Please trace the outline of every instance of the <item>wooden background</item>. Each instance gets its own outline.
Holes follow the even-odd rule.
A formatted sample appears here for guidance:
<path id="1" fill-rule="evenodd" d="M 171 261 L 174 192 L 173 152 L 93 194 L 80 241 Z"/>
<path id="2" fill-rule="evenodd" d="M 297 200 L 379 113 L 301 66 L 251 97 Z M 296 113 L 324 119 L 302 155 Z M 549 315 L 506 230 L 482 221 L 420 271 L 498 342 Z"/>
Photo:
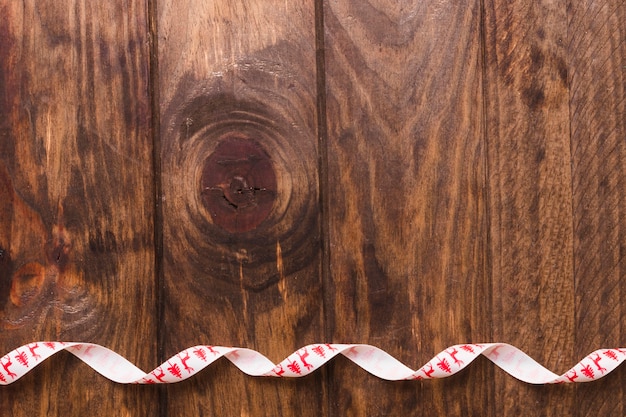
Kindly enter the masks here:
<path id="1" fill-rule="evenodd" d="M 467 342 L 508 341 L 560 374 L 597 347 L 626 347 L 626 110 L 626 2 L 618 0 L 469 0 L 462 2 L 383 0 L 113 0 L 105 2 L 70 0 L 0 0 L 0 354 L 32 341 L 50 339 L 94 342 L 112 348 L 147 371 L 185 347 L 201 343 L 251 347 L 278 361 L 305 344 L 324 341 L 375 344 L 415 369 L 448 345 Z M 623 416 L 626 412 L 626 372 L 623 367 L 599 382 L 577 386 L 529 386 L 505 374 L 483 358 L 449 380 L 392 383 L 378 380 L 341 357 L 304 380 L 248 378 L 223 360 L 189 381 L 168 387 L 120 386 L 105 380 L 69 355 L 57 355 L 15 384 L 0 389 L 2 415 L 321 415 L 579 415 Z"/>

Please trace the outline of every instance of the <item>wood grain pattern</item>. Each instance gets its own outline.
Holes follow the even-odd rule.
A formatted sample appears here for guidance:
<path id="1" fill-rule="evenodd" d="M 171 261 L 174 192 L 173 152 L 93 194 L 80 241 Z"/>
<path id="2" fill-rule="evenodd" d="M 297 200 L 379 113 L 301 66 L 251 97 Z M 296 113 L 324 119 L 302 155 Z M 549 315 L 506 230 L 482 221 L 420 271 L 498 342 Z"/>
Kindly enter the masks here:
<path id="1" fill-rule="evenodd" d="M 152 151 L 146 9 L 142 1 L 81 2 L 65 1 L 0 2 L 0 124 L 0 248 L 2 252 L 0 267 L 0 350 L 6 352 L 25 343 L 43 339 L 91 341 L 109 346 L 144 368 L 155 363 L 156 325 L 154 286 L 153 201 Z M 157 412 L 155 391 L 130 389 L 103 380 L 67 354 L 54 359 L 13 386 L 3 389 L 0 404 L 4 415 L 109 415 L 152 414 Z M 140 334 L 146 345 L 138 345 L 131 334 Z M 82 394 L 88 386 L 96 387 Z"/>
<path id="2" fill-rule="evenodd" d="M 159 3 L 159 59 L 161 116 L 164 264 L 164 348 L 167 356 L 195 343 L 227 344 L 255 348 L 277 362 L 300 347 L 323 339 L 322 283 L 320 273 L 320 225 L 318 179 L 314 2 L 242 1 L 188 1 L 163 1 Z M 280 414 L 317 415 L 324 404 L 323 372 L 299 381 L 283 382 L 249 379 L 231 365 L 224 363 L 184 386 L 168 388 L 167 411 L 173 414 L 222 415 Z M 270 212 L 265 196 L 272 199 Z M 207 193 L 211 193 L 209 204 L 205 204 Z"/>
<path id="3" fill-rule="evenodd" d="M 502 341 L 514 344 L 556 371 L 563 371 L 595 348 L 625 346 L 626 194 L 626 4 L 621 0 L 473 0 L 455 4 L 440 1 L 338 0 L 279 1 L 275 0 L 114 0 L 109 2 L 0 0 L 0 245 L 0 354 L 37 339 L 92 341 L 112 348 L 147 370 L 182 349 L 200 342 L 253 347 L 278 362 L 298 347 L 315 342 L 358 342 L 376 344 L 412 367 L 420 365 L 441 349 L 460 342 Z M 224 360 L 185 383 L 168 387 L 122 386 L 103 380 L 70 355 L 59 355 L 0 393 L 2 415 L 457 415 L 625 415 L 624 367 L 604 380 L 580 386 L 528 386 L 512 378 L 482 359 L 449 380 L 390 383 L 375 378 L 339 357 L 322 371 L 300 380 L 249 378 Z M 454 368 L 453 351 L 446 358 Z"/>
<path id="4" fill-rule="evenodd" d="M 377 345 L 406 363 L 417 367 L 446 347 L 464 340 L 478 342 L 492 338 L 488 323 L 480 319 L 490 316 L 486 251 L 485 183 L 482 112 L 482 60 L 480 52 L 480 9 L 478 1 L 446 6 L 435 2 L 329 1 L 324 3 L 329 179 L 330 260 L 329 307 L 334 310 L 329 325 L 333 342 L 356 340 Z M 493 369 L 478 364 L 454 380 L 423 383 L 391 384 L 372 379 L 350 365 L 338 361 L 330 376 L 336 394 L 332 407 L 333 415 L 413 415 L 419 412 L 444 415 L 486 415 L 485 405 L 491 386 L 477 383 L 492 378 Z"/>
<path id="5" fill-rule="evenodd" d="M 579 358 L 574 356 L 572 341 L 574 337 L 574 292 L 572 276 L 573 258 L 567 60 L 567 20 L 565 3 L 557 1 L 524 2 L 485 1 L 485 77 L 490 205 L 491 261 L 493 281 L 493 303 L 494 339 L 514 344 L 542 363 L 548 364 L 557 371 L 565 372 Z M 548 408 L 559 416 L 573 413 L 573 390 L 559 387 L 537 390 L 498 372 L 495 384 L 502 400 L 498 405 L 497 415 L 541 415 Z"/>
<path id="6" fill-rule="evenodd" d="M 569 2 L 568 41 L 567 47 L 569 68 L 572 147 L 574 238 L 574 275 L 576 291 L 576 356 L 582 356 L 593 350 L 592 346 L 626 346 L 626 308 L 624 304 L 626 261 L 625 253 L 626 245 L 626 109 L 626 80 L 624 75 L 626 68 L 626 5 L 623 1 Z M 624 404 L 626 397 L 625 371 L 623 367 L 615 374 L 593 386 L 577 387 L 577 395 L 581 400 L 578 415 L 622 416 L 626 412 Z"/>

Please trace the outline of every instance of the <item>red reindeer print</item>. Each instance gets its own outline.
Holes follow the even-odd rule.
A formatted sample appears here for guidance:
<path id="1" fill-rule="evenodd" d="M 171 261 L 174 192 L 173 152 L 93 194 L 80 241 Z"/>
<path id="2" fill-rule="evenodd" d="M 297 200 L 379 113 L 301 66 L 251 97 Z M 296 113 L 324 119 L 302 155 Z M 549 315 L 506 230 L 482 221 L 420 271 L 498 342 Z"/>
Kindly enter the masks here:
<path id="1" fill-rule="evenodd" d="M 312 351 L 320 357 L 324 358 L 326 357 L 324 347 L 321 345 L 317 345 L 312 348 Z"/>
<path id="2" fill-rule="evenodd" d="M 206 353 L 204 349 L 200 347 L 199 347 L 194 350 L 193 351 L 194 355 L 204 362 L 207 362 L 207 358 Z"/>
<path id="3" fill-rule="evenodd" d="M 93 349 L 97 347 L 94 345 L 90 345 L 85 348 L 84 353 L 85 356 L 91 356 L 93 355 L 89 352 Z"/>
<path id="4" fill-rule="evenodd" d="M 170 374 L 177 378 L 182 379 L 182 374 L 180 368 L 177 363 L 175 363 L 173 364 L 168 361 L 169 366 L 170 365 L 167 369 L 168 370 Z"/>
<path id="5" fill-rule="evenodd" d="M 187 350 L 184 352 L 186 355 L 185 357 L 181 357 L 181 355 L 180 353 L 177 355 L 181 361 L 181 363 L 186 371 L 187 371 L 189 375 L 194 369 L 187 365 L 187 362 L 190 358 L 189 352 Z"/>
<path id="6" fill-rule="evenodd" d="M 597 368 L 601 373 L 602 374 L 607 371 L 606 368 L 602 367 L 599 363 L 601 359 L 602 359 L 598 353 L 596 353 L 596 357 L 591 359 Z"/>
<path id="7" fill-rule="evenodd" d="M 499 356 L 499 352 L 498 351 L 502 346 L 498 345 L 500 346 L 496 346 L 489 354 L 489 356 L 497 360 Z"/>
<path id="8" fill-rule="evenodd" d="M 572 374 L 570 376 L 570 371 L 565 375 L 567 379 L 571 382 L 576 382 L 574 381 L 577 377 L 578 379 L 578 374 L 577 374 L 575 369 L 573 369 L 571 370 Z"/>
<path id="9" fill-rule="evenodd" d="M 6 383 L 7 383 L 7 381 L 4 375 L 4 373 L 3 375 L 0 371 L 0 381 Z"/>
<path id="10" fill-rule="evenodd" d="M 26 353 L 25 351 L 19 352 L 19 350 L 16 350 L 16 353 L 15 358 L 18 362 L 24 366 L 29 367 L 27 354 Z"/>
<path id="11" fill-rule="evenodd" d="M 447 373 L 452 373 L 452 371 L 449 363 L 446 358 L 441 359 L 441 361 L 438 357 L 436 358 L 440 361 L 436 363 L 436 364 L 441 370 Z"/>
<path id="12" fill-rule="evenodd" d="M 276 376 L 281 377 L 283 377 L 283 375 L 285 371 L 282 365 L 283 364 L 279 364 L 274 368 L 273 372 L 274 372 Z"/>
<path id="13" fill-rule="evenodd" d="M 13 379 L 14 379 L 18 376 L 17 375 L 9 370 L 9 367 L 13 365 L 12 361 L 8 355 L 6 355 L 6 356 L 1 359 L 3 360 L 0 360 L 0 364 L 3 368 L 6 374 Z M 6 359 L 6 362 L 4 362 L 4 359 Z"/>
<path id="14" fill-rule="evenodd" d="M 603 352 L 603 354 L 607 357 L 615 361 L 618 361 L 618 358 L 616 352 L 611 349 L 609 349 Z"/>
<path id="15" fill-rule="evenodd" d="M 218 356 L 219 354 L 219 352 L 215 350 L 214 351 L 214 346 L 206 346 L 209 352 L 213 354 L 215 355 L 213 356 Z"/>
<path id="16" fill-rule="evenodd" d="M 303 365 L 307 370 L 311 370 L 314 366 L 306 361 L 306 359 L 309 355 L 309 354 L 306 347 L 305 348 L 298 350 L 297 353 Z M 303 351 L 303 353 L 299 352 Z"/>
<path id="17" fill-rule="evenodd" d="M 31 354 L 31 357 L 37 361 L 37 360 L 41 359 L 41 356 L 34 351 L 39 348 L 39 347 L 38 343 L 34 343 L 29 345 L 28 348 Z"/>
<path id="18" fill-rule="evenodd" d="M 594 378 L 594 374 L 593 370 L 590 365 L 584 365 L 586 366 L 582 366 L 580 370 L 585 376 L 592 379 Z"/>
<path id="19" fill-rule="evenodd" d="M 302 373 L 300 366 L 296 361 L 290 361 L 287 365 L 288 368 L 293 372 L 299 375 Z"/>
<path id="20" fill-rule="evenodd" d="M 337 348 L 333 347 L 332 345 L 327 343 L 326 345 L 325 343 L 325 345 L 327 349 L 327 350 L 332 351 L 337 351 Z"/>
<path id="21" fill-rule="evenodd" d="M 434 372 L 434 371 L 433 367 L 431 363 L 428 363 L 429 369 L 428 371 L 423 368 L 422 367 L 422 372 L 425 374 L 426 378 L 433 378 L 432 375 Z"/>
<path id="22" fill-rule="evenodd" d="M 153 380 L 149 378 L 145 377 L 143 378 L 142 379 L 143 383 L 148 384 L 155 384 L 157 383 Z"/>
<path id="23" fill-rule="evenodd" d="M 56 349 L 56 345 L 55 342 L 44 342 L 43 344 L 47 347 L 53 350 Z"/>
<path id="24" fill-rule="evenodd" d="M 352 346 L 347 352 L 347 356 L 355 357 L 359 356 L 359 352 L 355 346 Z"/>
<path id="25" fill-rule="evenodd" d="M 624 355 L 626 355 L 626 349 L 618 348 L 616 349 L 614 349 Z"/>
<path id="26" fill-rule="evenodd" d="M 475 353 L 473 346 L 469 345 L 465 344 L 467 345 L 463 345 L 459 347 L 464 350 L 466 350 L 465 351 L 473 354 L 474 353 Z"/>
<path id="27" fill-rule="evenodd" d="M 456 348 L 452 348 L 452 352 L 448 350 L 447 352 L 453 360 L 456 365 L 460 368 L 464 363 L 464 362 L 455 357 L 459 353 L 458 350 Z"/>
<path id="28" fill-rule="evenodd" d="M 159 367 L 150 373 L 161 383 L 165 383 L 166 382 L 162 379 L 165 377 L 165 373 L 162 368 L 163 367 Z M 156 373 L 158 370 L 158 374 Z"/>

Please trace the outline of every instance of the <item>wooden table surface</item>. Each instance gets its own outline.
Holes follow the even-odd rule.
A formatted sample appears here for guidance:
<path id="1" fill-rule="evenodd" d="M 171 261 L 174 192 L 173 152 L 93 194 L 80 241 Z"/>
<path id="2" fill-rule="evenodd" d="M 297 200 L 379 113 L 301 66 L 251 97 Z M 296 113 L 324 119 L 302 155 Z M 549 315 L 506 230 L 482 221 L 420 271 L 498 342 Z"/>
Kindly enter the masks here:
<path id="1" fill-rule="evenodd" d="M 465 2 L 368 0 L 112 0 L 104 2 L 71 0 L 0 0 L 0 354 L 36 340 L 86 341 L 107 345 L 147 371 L 186 347 L 201 343 L 252 347 L 277 362 L 301 346 L 314 342 L 368 343 L 380 347 L 415 369 L 453 343 L 496 341 L 511 343 L 559 374 L 596 348 L 626 346 L 626 3 L 622 0 L 469 0 Z M 1 415 L 163 415 L 404 416 L 408 415 L 621 416 L 626 415 L 626 371 L 622 368 L 600 381 L 582 385 L 534 386 L 517 381 L 482 358 L 452 379 L 385 383 L 340 357 L 309 377 L 295 380 L 246 377 L 224 359 L 185 383 L 161 387 L 115 385 L 68 354 L 59 354 L 11 386 L 0 388 Z"/>

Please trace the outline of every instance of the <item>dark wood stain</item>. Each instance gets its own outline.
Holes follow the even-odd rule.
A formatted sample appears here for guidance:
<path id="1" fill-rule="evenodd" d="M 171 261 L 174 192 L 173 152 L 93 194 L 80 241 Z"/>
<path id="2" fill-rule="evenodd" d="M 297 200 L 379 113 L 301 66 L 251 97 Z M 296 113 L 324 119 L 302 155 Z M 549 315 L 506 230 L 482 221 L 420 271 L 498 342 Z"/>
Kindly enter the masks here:
<path id="1" fill-rule="evenodd" d="M 108 2 L 31 0 L 0 3 L 0 255 L 0 354 L 37 339 L 90 340 L 112 348 L 147 370 L 183 348 L 200 343 L 253 347 L 277 362 L 305 344 L 322 341 L 372 343 L 415 368 L 445 347 L 462 342 L 504 341 L 515 345 L 559 373 L 596 348 L 625 346 L 626 196 L 625 7 L 622 0 L 576 1 L 474 0 L 458 5 L 437 1 L 401 2 L 386 0 L 308 0 L 304 2 L 169 0 L 116 0 Z M 625 368 L 598 382 L 576 386 L 528 386 L 502 373 L 483 357 L 449 380 L 392 382 L 378 380 L 340 356 L 316 374 L 299 380 L 248 378 L 224 359 L 186 383 L 165 387 L 121 386 L 105 381 L 68 354 L 54 357 L 15 384 L 1 389 L 0 410 L 11 415 L 447 415 L 625 415 Z"/>
<path id="2" fill-rule="evenodd" d="M 571 197 L 572 173 L 570 169 L 569 116 L 567 83 L 563 83 L 558 75 L 567 54 L 563 37 L 567 32 L 567 13 L 565 2 L 528 3 L 521 1 L 505 2 L 489 1 L 485 3 L 485 63 L 487 159 L 489 196 L 490 260 L 493 284 L 491 294 L 493 301 L 492 313 L 495 339 L 509 341 L 522 348 L 541 363 L 573 363 L 580 358 L 574 355 L 572 344 L 574 336 L 574 288 L 571 275 L 573 255 Z M 559 394 L 519 384 L 500 374 L 495 374 L 495 388 L 503 400 L 496 405 L 495 415 L 541 415 L 550 410 L 556 414 L 575 414 L 574 390 L 563 390 Z M 537 35 L 536 26 L 541 25 L 542 31 Z M 501 63 L 506 63 L 505 78 Z"/>
<path id="3" fill-rule="evenodd" d="M 171 35 L 159 41 L 159 90 L 161 106 L 161 154 L 163 202 L 164 348 L 166 357 L 203 338 L 208 342 L 251 347 L 276 357 L 289 355 L 292 349 L 324 338 L 320 249 L 321 245 L 318 176 L 314 11 L 313 2 L 270 4 L 261 0 L 248 1 L 243 9 L 236 2 L 224 2 L 217 10 L 204 1 L 191 0 L 163 5 L 158 29 Z M 167 388 L 167 413 L 180 414 L 182 410 L 195 415 L 254 415 L 279 412 L 313 415 L 324 408 L 323 372 L 294 384 L 248 380 L 226 364 L 184 386 Z M 192 38 L 211 46 L 209 53 L 188 40 Z M 212 201 L 207 201 L 206 186 L 213 189 Z M 231 384 L 215 383 L 225 377 Z M 269 37 L 268 27 L 277 31 Z M 194 58 L 181 60 L 181 54 Z"/>
<path id="4" fill-rule="evenodd" d="M 275 175 L 270 157 L 262 147 L 253 139 L 231 134 L 220 141 L 211 155 L 205 160 L 201 180 L 201 188 L 204 204 L 210 212 L 214 222 L 228 231 L 236 233 L 247 232 L 255 228 L 267 218 L 274 204 L 277 187 Z"/>
<path id="5" fill-rule="evenodd" d="M 576 288 L 575 307 L 575 356 L 582 356 L 594 346 L 623 346 L 626 342 L 625 306 L 623 296 L 626 291 L 623 275 L 626 270 L 625 244 L 626 240 L 625 194 L 626 150 L 626 109 L 624 76 L 626 49 L 626 34 L 622 23 L 626 17 L 626 9 L 621 2 L 603 1 L 592 5 L 569 2 L 569 33 L 567 62 L 570 81 L 570 115 L 573 182 L 572 187 L 574 266 L 573 277 Z M 594 387 L 576 387 L 576 395 L 579 400 L 578 415 L 622 415 L 626 412 L 624 399 L 626 395 L 624 367 Z"/>
<path id="6" fill-rule="evenodd" d="M 154 365 L 156 357 L 156 309 L 153 284 L 154 248 L 152 214 L 153 176 L 151 168 L 150 100 L 145 69 L 149 55 L 143 1 L 88 3 L 69 1 L 8 2 L 1 6 L 4 21 L 0 26 L 0 142 L 0 245 L 10 261 L 0 267 L 0 350 L 4 352 L 34 340 L 84 340 L 110 346 L 145 369 Z M 70 355 L 61 355 L 38 368 L 23 381 L 2 391 L 0 407 L 6 415 L 31 415 L 157 414 L 156 390 L 137 390 L 105 383 L 98 375 L 89 373 Z M 110 57 L 127 56 L 123 68 L 103 61 L 102 44 Z M 109 243 L 95 251 L 90 248 L 91 236 L 106 236 Z M 138 347 L 131 334 L 142 334 L 148 349 Z M 72 396 L 86 387 L 95 387 L 88 395 Z M 143 243 L 135 250 L 128 250 L 137 239 Z M 133 50 L 125 48 L 132 43 L 142 46 Z M 59 401 L 50 392 L 72 401 Z M 121 299 L 134 302 L 119 304 Z"/>
<path id="7" fill-rule="evenodd" d="M 329 303 L 333 304 L 332 340 L 362 340 L 382 347 L 400 359 L 415 366 L 452 339 L 490 338 L 488 328 L 464 323 L 480 302 L 488 280 L 482 259 L 472 247 L 486 236 L 483 200 L 481 134 L 481 65 L 477 49 L 472 52 L 467 45 L 479 48 L 479 2 L 461 7 L 440 8 L 430 3 L 397 4 L 382 8 L 376 2 L 324 2 L 327 108 L 329 147 L 330 209 L 330 268 L 333 277 Z M 457 382 L 416 385 L 388 384 L 363 377 L 362 372 L 339 361 L 332 370 L 334 391 L 339 393 L 331 403 L 332 415 L 390 415 L 412 415 L 425 406 L 432 414 L 454 415 L 471 408 L 466 398 L 470 388 Z M 491 378 L 489 367 L 471 369 L 467 381 Z M 464 63 L 464 71 L 455 72 L 451 61 Z M 443 402 L 443 390 L 460 401 Z M 461 31 L 451 29 L 463 23 Z"/>

